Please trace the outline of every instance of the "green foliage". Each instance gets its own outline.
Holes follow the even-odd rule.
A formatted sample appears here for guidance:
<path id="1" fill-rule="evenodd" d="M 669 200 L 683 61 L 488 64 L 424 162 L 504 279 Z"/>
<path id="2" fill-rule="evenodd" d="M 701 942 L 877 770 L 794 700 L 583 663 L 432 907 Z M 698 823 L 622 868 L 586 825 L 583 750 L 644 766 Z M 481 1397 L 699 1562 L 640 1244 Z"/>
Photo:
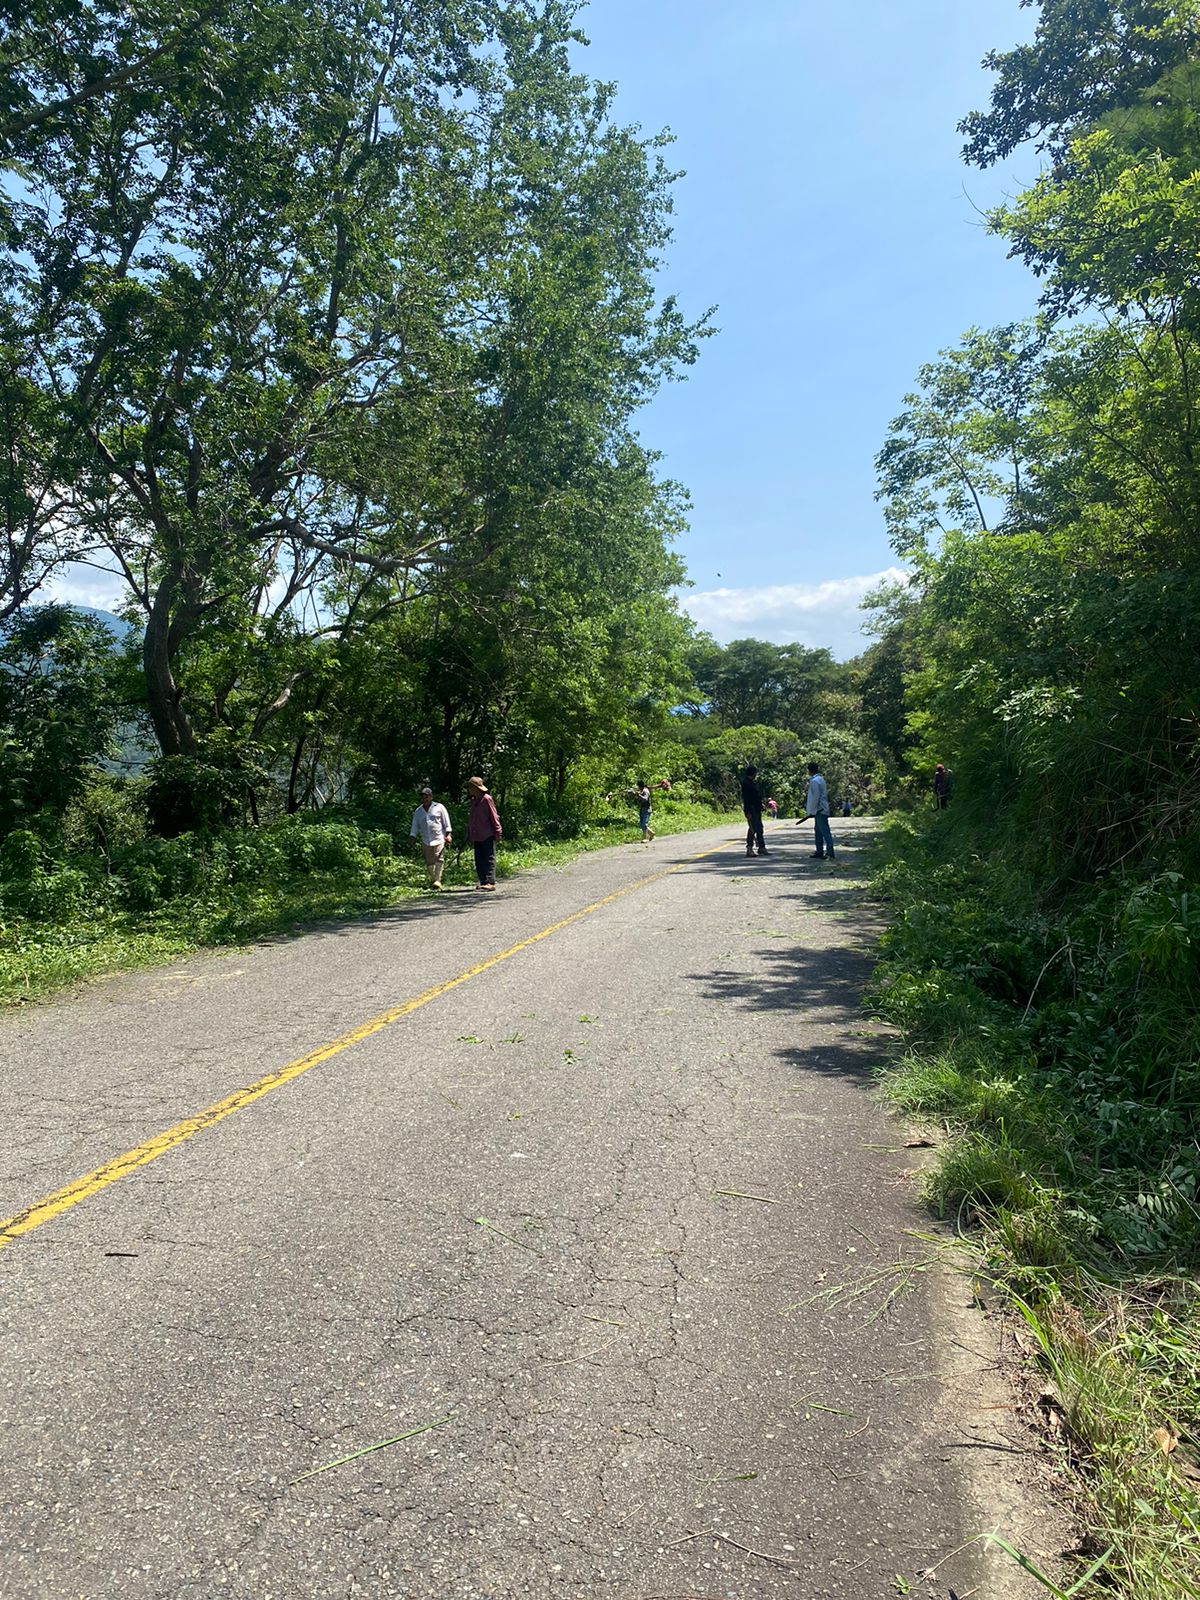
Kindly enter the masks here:
<path id="1" fill-rule="evenodd" d="M 0 843 L 0 865 L 4 878 L 19 882 L 30 881 L 40 869 L 46 858 L 45 844 L 36 833 L 28 829 L 12 829 Z"/>
<path id="2" fill-rule="evenodd" d="M 144 782 L 116 779 L 102 772 L 93 772 L 68 805 L 62 816 L 60 834 L 62 849 L 68 857 L 93 853 L 108 857 L 116 850 L 136 843 L 145 837 L 148 824 Z"/>
<path id="3" fill-rule="evenodd" d="M 736 640 L 722 648 L 703 635 L 692 643 L 689 662 L 695 686 L 691 709 L 727 727 L 763 726 L 794 730 L 799 738 L 807 739 L 818 726 L 854 724 L 858 710 L 850 668 L 835 662 L 827 649 L 811 649 L 799 644 L 778 645 L 755 639 Z"/>
<path id="4" fill-rule="evenodd" d="M 896 837 L 897 858 L 879 881 L 896 909 L 877 980 L 877 1000 L 921 1048 L 919 1066 L 903 1069 L 901 1096 L 909 1107 L 1019 1137 L 1037 1165 L 1048 1159 L 1054 1182 L 1075 1191 L 1092 1216 L 1097 1243 L 1122 1256 L 1186 1254 L 1195 1244 L 1190 1229 L 1172 1239 L 1168 1228 L 1134 1237 L 1129 1224 L 1164 1182 L 1191 1196 L 1200 1177 L 1200 1023 L 1189 1000 L 1197 975 L 1192 909 L 1174 878 L 1048 904 L 1032 878 L 995 857 L 960 854 L 973 828 L 969 818 L 946 830 L 939 816 Z M 1039 1127 L 1055 1127 L 1053 1151 L 1043 1151 Z"/>
<path id="5" fill-rule="evenodd" d="M 204 757 L 179 755 L 159 756 L 148 764 L 145 786 L 145 802 L 151 823 L 156 831 L 168 837 L 197 830 L 212 830 L 225 823 L 243 819 L 255 786 L 265 775 L 250 750 L 213 744 Z"/>
<path id="6" fill-rule="evenodd" d="M 6 230 L 0 238 L 0 454 L 12 571 L 0 574 L 0 608 L 81 545 L 128 575 L 130 613 L 141 620 L 140 695 L 165 762 L 151 782 L 151 811 L 168 831 L 322 804 L 382 774 L 407 784 L 422 769 L 455 787 L 473 766 L 559 798 L 589 760 L 618 766 L 657 732 L 683 682 L 681 621 L 667 595 L 683 575 L 666 548 L 681 519 L 681 498 L 637 441 L 630 418 L 659 382 L 689 365 L 706 330 L 655 289 L 669 228 L 671 175 L 665 145 L 613 120 L 611 89 L 572 71 L 575 3 L 361 0 L 316 12 L 294 0 L 182 10 L 141 0 L 124 11 L 40 2 L 13 14 L 0 80 L 0 135 L 15 161 L 0 177 Z"/>
<path id="7" fill-rule="evenodd" d="M 916 568 L 904 607 L 892 607 L 883 627 L 908 700 L 905 757 L 927 778 L 936 759 L 952 764 L 958 781 L 951 809 L 895 836 L 883 882 L 897 913 L 877 982 L 879 1005 L 903 1027 L 911 1052 L 888 1076 L 888 1092 L 909 1110 L 942 1120 L 950 1134 L 929 1184 L 942 1212 L 981 1225 L 980 1245 L 997 1280 L 1015 1291 L 1059 1393 L 1101 1553 L 1080 1579 L 1084 1592 L 1153 1600 L 1200 1594 L 1200 1508 L 1167 1457 L 1200 1429 L 1200 1329 L 1193 1280 L 1200 1253 L 1200 1016 L 1197 1012 L 1200 862 L 1200 626 L 1197 359 L 1200 354 L 1197 169 L 1200 159 L 1200 6 L 1155 0 L 1041 0 L 1035 40 L 989 62 L 998 73 L 989 113 L 967 119 L 968 157 L 987 165 L 1034 136 L 1050 157 L 1038 181 L 990 220 L 1046 284 L 1037 323 L 978 334 L 925 368 L 880 457 L 881 489 L 896 546 Z M 1056 317 L 1087 309 L 1093 319 L 1056 328 Z"/>
<path id="8" fill-rule="evenodd" d="M 827 783 L 831 804 L 840 808 L 842 800 L 849 800 L 857 812 L 872 810 L 883 792 L 884 772 L 878 750 L 868 737 L 854 730 L 834 726 L 815 729 L 808 746 L 805 760 L 817 762 Z M 799 803 L 799 774 L 792 784 Z"/>
<path id="9" fill-rule="evenodd" d="M 455 799 L 472 772 L 484 772 L 507 809 L 568 829 L 637 772 L 704 782 L 698 746 L 731 725 L 794 728 L 798 739 L 861 731 L 855 674 L 822 651 L 741 641 L 723 650 L 697 637 L 672 598 L 685 573 L 671 548 L 688 506 L 636 433 L 637 408 L 694 360 L 709 326 L 659 290 L 673 207 L 666 139 L 620 125 L 610 88 L 574 70 L 575 0 L 377 0 L 314 10 L 294 0 L 182 9 L 139 0 L 123 10 L 41 0 L 11 13 L 0 75 L 0 329 L 0 503 L 8 532 L 0 617 L 78 550 L 126 576 L 131 645 L 77 675 L 75 727 L 94 744 L 48 752 L 37 715 L 0 719 L 0 800 L 60 852 L 125 853 L 144 902 L 175 872 L 161 852 L 136 861 L 142 807 L 151 833 L 170 839 L 362 805 L 397 810 L 424 779 Z M 98 777 L 118 707 L 122 735 L 145 724 L 159 749 L 136 795 Z M 730 761 L 716 753 L 708 768 L 725 796 Z M 57 623 L 60 657 L 74 626 Z"/>
<path id="10" fill-rule="evenodd" d="M 1077 129 L 1099 118 L 1137 103 L 1147 90 L 1200 46 L 1197 8 L 1193 0 L 1072 0 L 1039 0 L 1039 18 L 1034 40 L 1005 53 L 991 52 L 984 63 L 997 73 L 989 112 L 969 115 L 960 126 L 969 139 L 963 154 L 973 164 L 985 166 L 1010 155 L 1029 138 L 1036 138 L 1055 156 L 1061 156 Z"/>
<path id="11" fill-rule="evenodd" d="M 879 886 L 894 914 L 875 982 L 875 1003 L 901 1030 L 909 1050 L 883 1074 L 884 1091 L 905 1114 L 942 1125 L 948 1134 L 927 1184 L 937 1211 L 960 1227 L 974 1227 L 992 1277 L 1020 1296 L 1044 1343 L 1104 1532 L 1104 1574 L 1114 1593 L 1153 1600 L 1188 1592 L 1196 1572 L 1197 1506 L 1153 1442 L 1200 1430 L 1200 1331 L 1192 1282 L 1200 1256 L 1200 1023 L 1194 1000 L 1197 977 L 1194 900 L 1178 872 L 1064 891 L 1021 860 L 1017 836 L 971 809 L 892 822 Z M 1086 1334 L 1072 1303 L 1082 1301 L 1096 1334 Z"/>
<path id="12" fill-rule="evenodd" d="M 88 782 L 97 762 L 114 751 L 117 720 L 112 636 L 98 621 L 66 607 L 47 606 L 12 614 L 0 635 L 0 829 L 10 828 L 44 810 L 60 813 Z"/>
<path id="13" fill-rule="evenodd" d="M 733 808 L 739 804 L 740 784 L 746 767 L 753 763 L 759 770 L 759 781 L 765 795 L 773 792 L 782 805 L 785 791 L 791 799 L 791 779 L 796 769 L 802 747 L 797 736 L 784 730 L 763 726 L 728 727 L 706 739 L 697 752 L 704 783 L 721 803 Z"/>

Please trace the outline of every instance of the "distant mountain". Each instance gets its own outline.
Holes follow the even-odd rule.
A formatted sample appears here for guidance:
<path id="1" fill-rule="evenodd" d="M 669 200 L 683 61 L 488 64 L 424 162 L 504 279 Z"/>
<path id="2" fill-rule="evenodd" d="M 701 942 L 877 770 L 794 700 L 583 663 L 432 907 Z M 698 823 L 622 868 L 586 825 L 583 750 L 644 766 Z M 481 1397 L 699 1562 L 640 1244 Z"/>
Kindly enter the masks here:
<path id="1" fill-rule="evenodd" d="M 117 642 L 124 644 L 130 634 L 135 631 L 131 625 L 107 610 L 83 605 L 71 605 L 71 609 L 83 615 L 89 616 L 101 623 L 113 634 Z"/>

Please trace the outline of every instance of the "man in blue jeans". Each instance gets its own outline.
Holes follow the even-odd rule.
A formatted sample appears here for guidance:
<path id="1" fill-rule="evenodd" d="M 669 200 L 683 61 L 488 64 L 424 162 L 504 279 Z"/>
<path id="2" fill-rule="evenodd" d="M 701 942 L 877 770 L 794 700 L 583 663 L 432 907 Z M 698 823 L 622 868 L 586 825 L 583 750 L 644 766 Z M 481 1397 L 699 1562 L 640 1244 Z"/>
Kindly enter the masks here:
<path id="1" fill-rule="evenodd" d="M 829 822 L 830 806 L 827 785 L 816 762 L 808 762 L 809 779 L 806 794 L 806 816 L 813 818 L 815 829 L 815 842 L 814 859 L 834 859 L 834 845 Z"/>

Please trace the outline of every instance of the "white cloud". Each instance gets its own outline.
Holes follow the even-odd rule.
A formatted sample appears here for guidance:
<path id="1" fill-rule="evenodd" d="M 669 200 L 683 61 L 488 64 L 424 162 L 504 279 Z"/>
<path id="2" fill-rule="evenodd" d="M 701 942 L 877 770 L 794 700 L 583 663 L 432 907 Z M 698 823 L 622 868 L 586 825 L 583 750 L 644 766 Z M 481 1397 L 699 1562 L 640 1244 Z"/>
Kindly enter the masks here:
<path id="1" fill-rule="evenodd" d="M 52 576 L 37 592 L 33 599 L 38 603 L 58 602 L 65 604 L 90 607 L 113 612 L 129 597 L 129 589 L 124 579 L 120 575 L 82 563 L 70 563 Z"/>
<path id="2" fill-rule="evenodd" d="M 861 632 L 865 617 L 859 606 L 864 595 L 882 583 L 904 583 L 910 575 L 897 566 L 873 574 L 836 579 L 818 584 L 785 584 L 679 592 L 680 607 L 722 644 L 741 637 L 762 638 L 778 644 L 797 642 L 812 647 L 827 647 L 841 660 L 860 653 L 871 642 Z M 128 587 L 119 575 L 79 563 L 66 566 L 39 591 L 37 598 L 116 611 L 127 597 Z"/>
<path id="3" fill-rule="evenodd" d="M 863 595 L 883 583 L 905 583 L 910 575 L 901 568 L 892 567 L 873 574 L 836 579 L 818 584 L 786 584 L 680 592 L 679 606 L 723 645 L 736 638 L 755 637 L 779 644 L 796 642 L 811 647 L 826 647 L 842 660 L 859 653 L 871 642 L 860 633 L 865 617 L 860 608 Z"/>

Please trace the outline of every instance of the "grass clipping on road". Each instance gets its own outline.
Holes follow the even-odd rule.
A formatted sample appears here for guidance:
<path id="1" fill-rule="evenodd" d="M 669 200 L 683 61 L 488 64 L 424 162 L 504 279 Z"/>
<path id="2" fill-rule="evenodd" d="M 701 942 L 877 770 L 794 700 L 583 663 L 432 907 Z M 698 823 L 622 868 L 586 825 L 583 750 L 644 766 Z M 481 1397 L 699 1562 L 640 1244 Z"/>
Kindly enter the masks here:
<path id="1" fill-rule="evenodd" d="M 927 1180 L 928 1199 L 1016 1312 L 1018 1339 L 1041 1374 L 1041 1394 L 1030 1407 L 1085 1531 L 1075 1571 L 1061 1584 L 1021 1562 L 1049 1594 L 1085 1600 L 1177 1600 L 1200 1596 L 1200 1306 L 1195 1273 L 1200 1257 L 1200 1208 L 1197 1203 L 1196 1014 L 1172 968 L 1157 977 L 1142 963 L 1130 1003 L 1129 915 L 1113 914 L 1094 889 L 1076 905 L 1040 901 L 1024 877 L 994 857 L 971 853 L 968 831 L 898 819 L 887 830 L 876 886 L 893 911 L 871 997 L 878 1013 L 899 1027 L 906 1049 L 882 1074 L 883 1093 L 906 1116 L 940 1129 L 938 1154 Z"/>

